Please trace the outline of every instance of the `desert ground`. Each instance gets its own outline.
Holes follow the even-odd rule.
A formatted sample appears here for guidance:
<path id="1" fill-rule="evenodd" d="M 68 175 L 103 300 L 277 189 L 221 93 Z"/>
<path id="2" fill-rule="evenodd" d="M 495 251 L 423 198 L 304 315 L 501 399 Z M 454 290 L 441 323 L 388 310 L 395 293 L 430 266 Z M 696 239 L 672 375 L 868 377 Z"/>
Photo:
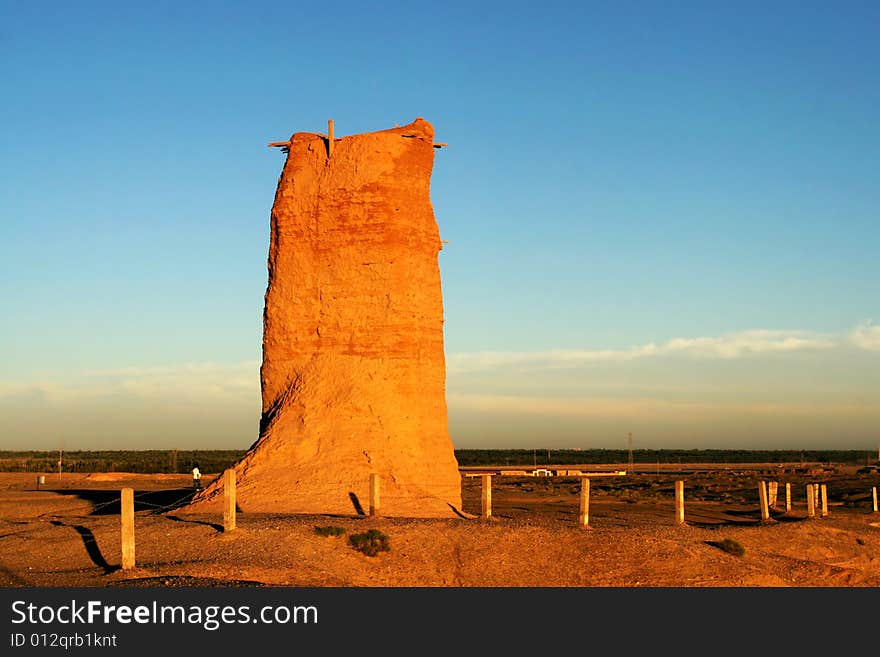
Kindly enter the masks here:
<path id="1" fill-rule="evenodd" d="M 184 514 L 178 504 L 192 494 L 189 475 L 142 475 L 121 473 L 49 474 L 39 487 L 34 473 L 0 473 L 0 585 L 7 587 L 295 586 L 328 587 L 880 587 L 880 514 L 873 512 L 871 488 L 880 485 L 878 472 L 859 473 L 853 468 L 814 473 L 788 474 L 756 467 L 718 466 L 677 471 L 646 468 L 621 476 L 591 477 L 588 528 L 577 524 L 580 481 L 577 477 L 493 476 L 491 517 L 481 516 L 481 478 L 462 470 L 463 518 L 413 519 L 363 515 L 282 515 L 238 513 L 236 530 L 223 532 L 222 516 Z M 135 489 L 136 566 L 122 570 L 118 491 L 125 486 Z M 375 528 L 387 536 L 389 549 L 370 557 L 354 549 L 348 538 Z M 806 516 L 805 483 L 826 483 L 828 494 L 827 515 Z M 758 488 L 761 480 L 779 481 L 779 499 L 767 522 L 761 518 Z M 674 490 L 677 479 L 685 482 L 685 523 L 676 522 Z M 737 556 L 718 547 L 725 538 L 738 543 L 745 551 Z M 785 511 L 784 483 L 791 483 L 792 509 Z M 338 527 L 341 534 L 326 536 L 315 532 L 318 527 Z M 220 475 L 206 474 L 205 483 Z"/>

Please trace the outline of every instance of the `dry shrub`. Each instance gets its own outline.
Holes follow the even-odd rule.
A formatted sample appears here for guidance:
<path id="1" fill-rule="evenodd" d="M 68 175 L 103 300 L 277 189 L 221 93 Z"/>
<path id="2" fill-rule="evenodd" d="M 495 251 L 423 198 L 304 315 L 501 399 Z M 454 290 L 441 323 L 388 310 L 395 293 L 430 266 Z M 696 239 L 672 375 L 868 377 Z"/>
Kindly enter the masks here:
<path id="1" fill-rule="evenodd" d="M 315 533 L 321 536 L 340 536 L 345 533 L 345 529 L 341 527 L 337 526 L 319 526 L 315 528 Z"/>
<path id="2" fill-rule="evenodd" d="M 351 535 L 349 538 L 351 545 L 357 550 L 368 556 L 376 556 L 380 551 L 390 551 L 389 537 L 375 528 L 363 533 Z"/>

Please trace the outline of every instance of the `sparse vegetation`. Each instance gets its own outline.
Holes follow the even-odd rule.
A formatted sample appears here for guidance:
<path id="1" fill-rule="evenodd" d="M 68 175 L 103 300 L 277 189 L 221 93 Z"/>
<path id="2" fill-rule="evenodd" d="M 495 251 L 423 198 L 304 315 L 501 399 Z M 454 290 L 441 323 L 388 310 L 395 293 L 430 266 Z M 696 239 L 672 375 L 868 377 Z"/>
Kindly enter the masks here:
<path id="1" fill-rule="evenodd" d="M 376 529 L 371 529 L 367 532 L 351 535 L 349 538 L 351 545 L 357 550 L 368 556 L 376 556 L 380 551 L 390 551 L 389 537 L 382 532 Z"/>
<path id="2" fill-rule="evenodd" d="M 634 464 L 737 463 L 844 463 L 851 464 L 864 463 L 866 452 L 859 450 L 748 450 L 726 449 L 634 449 L 633 454 Z M 455 449 L 455 455 L 460 466 L 504 465 L 517 466 L 536 466 L 548 463 L 560 465 L 591 464 L 616 464 L 627 463 L 629 451 L 610 449 L 538 449 Z"/>
<path id="3" fill-rule="evenodd" d="M 198 463 L 202 473 L 219 473 L 228 468 L 244 455 L 246 450 L 173 450 L 110 450 L 88 451 L 64 451 L 61 455 L 63 472 L 91 473 L 96 472 L 122 472 L 146 474 L 167 473 L 185 474 L 190 472 L 194 464 Z M 32 451 L 0 451 L 0 472 L 58 472 L 59 451 Z"/>
<path id="4" fill-rule="evenodd" d="M 344 534 L 346 530 L 342 527 L 336 526 L 316 526 L 315 529 L 315 533 L 321 536 L 340 536 Z"/>
<path id="5" fill-rule="evenodd" d="M 738 542 L 730 538 L 726 538 L 720 541 L 709 541 L 708 543 L 720 549 L 725 552 L 738 556 L 743 556 L 745 552 L 745 548 Z"/>

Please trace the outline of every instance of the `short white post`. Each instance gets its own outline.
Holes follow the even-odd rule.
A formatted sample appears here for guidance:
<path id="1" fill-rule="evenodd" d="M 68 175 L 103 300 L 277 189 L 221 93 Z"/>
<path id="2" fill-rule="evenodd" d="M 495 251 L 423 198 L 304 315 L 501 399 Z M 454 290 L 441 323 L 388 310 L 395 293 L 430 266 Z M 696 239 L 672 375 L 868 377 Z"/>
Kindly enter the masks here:
<path id="1" fill-rule="evenodd" d="M 772 481 L 768 483 L 768 503 L 769 507 L 775 509 L 777 505 L 778 491 L 778 482 Z"/>
<path id="2" fill-rule="evenodd" d="M 813 485 L 808 483 L 806 486 L 807 515 L 807 517 L 811 518 L 815 516 L 815 503 L 814 490 Z"/>
<path id="3" fill-rule="evenodd" d="M 878 511 L 878 499 L 877 488 L 876 486 L 872 488 L 873 511 L 873 512 L 877 513 Z"/>
<path id="4" fill-rule="evenodd" d="M 121 491 L 121 544 L 122 562 L 121 566 L 123 570 L 130 569 L 135 567 L 135 538 L 134 515 L 133 492 L 133 488 L 123 488 Z"/>
<path id="5" fill-rule="evenodd" d="M 821 484 L 821 516 L 826 517 L 828 514 L 827 485 L 825 484 Z"/>
<path id="6" fill-rule="evenodd" d="M 813 484 L 813 490 L 814 510 L 818 509 L 819 505 L 820 497 L 820 491 L 818 482 Z"/>
<path id="7" fill-rule="evenodd" d="M 223 527 L 224 532 L 229 532 L 236 529 L 236 473 L 234 467 L 227 469 L 224 473 L 224 478 L 223 482 L 224 490 L 224 510 Z"/>
<path id="8" fill-rule="evenodd" d="M 763 481 L 759 481 L 759 495 L 760 505 L 761 521 L 764 522 L 769 519 L 768 498 L 767 489 L 767 482 Z"/>
<path id="9" fill-rule="evenodd" d="M 589 524 L 589 510 L 590 488 L 590 481 L 589 477 L 581 477 L 581 486 L 579 500 L 579 510 L 578 523 L 581 528 L 588 528 Z"/>
<path id="10" fill-rule="evenodd" d="M 378 473 L 370 473 L 370 503 L 369 516 L 375 516 L 379 514 L 380 504 L 380 490 L 379 477 Z"/>
<path id="11" fill-rule="evenodd" d="M 481 477 L 482 482 L 481 505 L 481 514 L 483 518 L 489 518 L 492 514 L 492 494 L 491 483 L 492 475 L 488 474 L 483 474 Z"/>
<path id="12" fill-rule="evenodd" d="M 677 480 L 675 483 L 675 496 L 676 520 L 678 524 L 685 524 L 684 516 L 684 484 L 683 480 Z"/>
<path id="13" fill-rule="evenodd" d="M 786 482 L 785 487 L 785 494 L 786 498 L 785 507 L 786 512 L 790 512 L 792 507 L 791 498 L 791 484 Z"/>

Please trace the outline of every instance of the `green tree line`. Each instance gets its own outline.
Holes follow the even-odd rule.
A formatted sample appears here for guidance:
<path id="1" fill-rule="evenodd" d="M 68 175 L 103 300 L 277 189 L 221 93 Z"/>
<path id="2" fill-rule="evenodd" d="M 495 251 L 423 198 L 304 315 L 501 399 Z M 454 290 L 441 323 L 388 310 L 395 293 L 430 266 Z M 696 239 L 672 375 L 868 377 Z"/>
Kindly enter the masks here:
<path id="1" fill-rule="evenodd" d="M 161 473 L 189 473 L 196 463 L 203 473 L 219 473 L 231 466 L 244 454 L 246 450 L 112 450 L 108 451 L 74 451 L 60 453 L 56 451 L 0 451 L 0 471 L 11 472 L 58 472 L 60 455 L 62 472 L 124 472 L 150 474 Z"/>
<path id="2" fill-rule="evenodd" d="M 107 450 L 62 452 L 61 456 L 61 472 L 125 472 L 151 474 L 156 473 L 189 473 L 196 463 L 203 473 L 219 473 L 231 466 L 245 454 L 247 450 Z M 674 463 L 810 463 L 865 464 L 872 456 L 860 450 L 816 450 L 646 449 L 637 449 L 632 452 L 634 464 Z M 624 449 L 558 449 L 535 448 L 531 449 L 455 449 L 455 455 L 460 466 L 510 465 L 515 466 L 597 464 L 626 464 L 629 459 L 629 451 Z M 0 472 L 58 472 L 59 451 L 0 451 Z"/>
<path id="3" fill-rule="evenodd" d="M 789 463 L 812 462 L 847 464 L 865 464 L 867 452 L 856 450 L 747 450 L 725 449 L 633 449 L 633 464 L 676 463 Z M 455 453 L 460 466 L 505 465 L 523 465 L 530 466 L 545 464 L 564 465 L 587 464 L 624 464 L 629 462 L 629 451 L 625 449 L 558 449 L 534 448 L 530 449 L 457 449 Z"/>

